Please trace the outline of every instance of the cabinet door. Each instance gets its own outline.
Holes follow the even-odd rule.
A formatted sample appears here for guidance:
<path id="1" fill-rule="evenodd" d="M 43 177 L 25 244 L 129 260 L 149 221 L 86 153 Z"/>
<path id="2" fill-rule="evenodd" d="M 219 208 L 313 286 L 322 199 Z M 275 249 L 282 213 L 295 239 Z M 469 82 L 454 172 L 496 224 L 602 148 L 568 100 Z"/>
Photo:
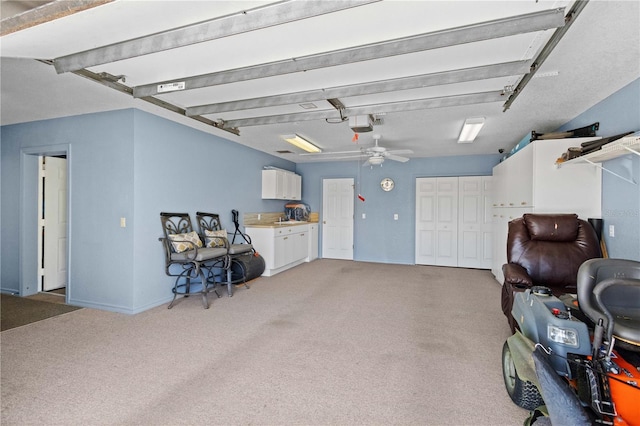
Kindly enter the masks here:
<path id="1" fill-rule="evenodd" d="M 300 175 L 294 174 L 293 177 L 293 183 L 292 196 L 292 200 L 300 201 L 302 199 L 301 194 L 301 182 L 302 178 Z"/>
<path id="2" fill-rule="evenodd" d="M 497 165 L 493 168 L 493 184 L 492 191 L 493 195 L 492 200 L 492 206 L 495 208 L 505 207 L 507 203 L 507 196 L 506 179 L 503 177 L 507 175 L 506 174 L 507 165 L 506 160 L 501 163 Z"/>
<path id="3" fill-rule="evenodd" d="M 284 173 L 284 185 L 283 194 L 285 199 L 290 200 L 301 200 L 301 178 L 299 175 L 292 173 Z"/>
<path id="4" fill-rule="evenodd" d="M 506 187 L 505 207 L 519 208 L 530 207 L 534 205 L 533 200 L 533 145 L 529 144 L 511 157 L 505 161 L 506 167 L 503 183 Z"/>
<path id="5" fill-rule="evenodd" d="M 256 228 L 246 227 L 245 232 L 251 236 L 252 245 L 262 256 L 264 258 L 267 269 L 274 269 L 275 260 L 274 233 L 274 229 L 262 228 Z"/>
<path id="6" fill-rule="evenodd" d="M 459 177 L 459 207 L 458 230 L 458 266 L 476 268 L 481 268 L 483 263 L 484 253 L 483 255 L 484 247 L 483 241 L 484 237 L 484 190 L 482 177 Z"/>
<path id="7" fill-rule="evenodd" d="M 304 259 L 308 257 L 309 243 L 309 231 L 304 231 L 296 234 L 292 235 L 293 245 L 292 261 L 298 261 Z"/>
<path id="8" fill-rule="evenodd" d="M 274 260 L 273 269 L 279 268 L 289 263 L 290 263 L 291 251 L 291 246 L 290 235 L 282 235 L 274 238 Z"/>
<path id="9" fill-rule="evenodd" d="M 486 269 L 491 269 L 493 256 L 493 213 L 492 209 L 493 201 L 493 176 L 484 176 L 482 179 L 483 194 L 482 231 L 482 255 L 481 268 Z"/>
<path id="10" fill-rule="evenodd" d="M 309 224 L 309 233 L 308 242 L 309 240 L 307 262 L 317 259 L 319 251 L 318 248 L 318 224 Z"/>
<path id="11" fill-rule="evenodd" d="M 275 170 L 262 170 L 262 199 L 276 199 L 276 189 L 277 183 L 276 179 L 277 171 Z"/>
<path id="12" fill-rule="evenodd" d="M 288 190 L 286 177 L 288 174 L 277 169 L 276 174 L 276 188 L 275 199 L 287 199 L 287 190 Z"/>

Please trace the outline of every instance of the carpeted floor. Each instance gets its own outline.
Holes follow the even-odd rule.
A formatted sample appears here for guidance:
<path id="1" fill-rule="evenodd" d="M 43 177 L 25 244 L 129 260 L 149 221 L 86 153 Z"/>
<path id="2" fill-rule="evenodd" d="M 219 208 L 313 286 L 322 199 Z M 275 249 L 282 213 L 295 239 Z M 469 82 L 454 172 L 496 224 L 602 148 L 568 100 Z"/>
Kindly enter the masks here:
<path id="1" fill-rule="evenodd" d="M 73 311 L 81 308 L 64 304 L 26 298 L 5 294 L 0 294 L 0 330 L 3 331 L 35 322 Z M 59 298 L 61 296 L 50 296 Z"/>
<path id="2" fill-rule="evenodd" d="M 528 413 L 513 404 L 505 390 L 501 370 L 501 350 L 510 330 L 500 308 L 500 285 L 488 271 L 452 268 L 368 263 L 320 259 L 273 276 L 254 279 L 250 289 L 239 288 L 233 297 L 211 298 L 211 309 L 203 310 L 199 298 L 182 299 L 169 311 L 165 304 L 133 316 L 86 308 L 1 333 L 1 425 L 8 425 L 434 425 L 504 426 L 521 425 Z"/>

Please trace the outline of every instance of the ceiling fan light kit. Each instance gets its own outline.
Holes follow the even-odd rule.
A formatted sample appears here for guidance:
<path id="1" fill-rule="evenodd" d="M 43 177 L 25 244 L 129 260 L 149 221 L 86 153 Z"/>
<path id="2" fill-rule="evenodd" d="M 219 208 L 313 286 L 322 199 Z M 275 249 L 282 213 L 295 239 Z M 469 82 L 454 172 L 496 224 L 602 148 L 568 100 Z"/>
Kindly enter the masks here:
<path id="1" fill-rule="evenodd" d="M 318 147 L 312 143 L 303 138 L 296 134 L 292 135 L 285 135 L 281 137 L 289 143 L 307 152 L 312 153 L 320 153 L 322 150 Z"/>
<path id="2" fill-rule="evenodd" d="M 482 128 L 485 121 L 484 117 L 467 118 L 465 121 L 458 139 L 458 143 L 472 143 L 475 139 Z"/>
<path id="3" fill-rule="evenodd" d="M 377 165 L 381 165 L 384 161 L 384 157 L 380 156 L 374 156 L 369 158 L 365 165 L 372 165 L 370 166 Z"/>

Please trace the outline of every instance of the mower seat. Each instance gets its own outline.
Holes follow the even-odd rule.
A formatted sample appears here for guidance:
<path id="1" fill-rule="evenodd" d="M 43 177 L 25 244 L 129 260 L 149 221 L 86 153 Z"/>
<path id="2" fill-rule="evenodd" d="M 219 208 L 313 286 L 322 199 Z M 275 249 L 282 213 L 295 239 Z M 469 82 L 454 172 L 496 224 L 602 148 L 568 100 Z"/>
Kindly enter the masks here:
<path id="1" fill-rule="evenodd" d="M 577 293 L 579 308 L 589 319 L 595 323 L 602 319 L 608 336 L 612 334 L 616 338 L 640 349 L 640 262 L 622 259 L 592 259 L 584 262 L 578 270 L 577 283 Z"/>

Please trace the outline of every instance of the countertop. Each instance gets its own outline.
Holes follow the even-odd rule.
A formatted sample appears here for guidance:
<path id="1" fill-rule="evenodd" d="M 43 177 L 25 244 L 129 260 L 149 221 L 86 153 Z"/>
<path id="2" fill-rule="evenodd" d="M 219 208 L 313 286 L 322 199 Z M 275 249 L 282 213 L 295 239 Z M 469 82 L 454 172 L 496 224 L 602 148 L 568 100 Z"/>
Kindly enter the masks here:
<path id="1" fill-rule="evenodd" d="M 270 223 L 249 224 L 245 224 L 245 228 L 277 228 L 289 226 L 295 226 L 306 225 L 316 223 L 316 224 L 319 222 L 301 221 L 283 221 L 282 222 L 274 223 L 268 224 Z"/>

